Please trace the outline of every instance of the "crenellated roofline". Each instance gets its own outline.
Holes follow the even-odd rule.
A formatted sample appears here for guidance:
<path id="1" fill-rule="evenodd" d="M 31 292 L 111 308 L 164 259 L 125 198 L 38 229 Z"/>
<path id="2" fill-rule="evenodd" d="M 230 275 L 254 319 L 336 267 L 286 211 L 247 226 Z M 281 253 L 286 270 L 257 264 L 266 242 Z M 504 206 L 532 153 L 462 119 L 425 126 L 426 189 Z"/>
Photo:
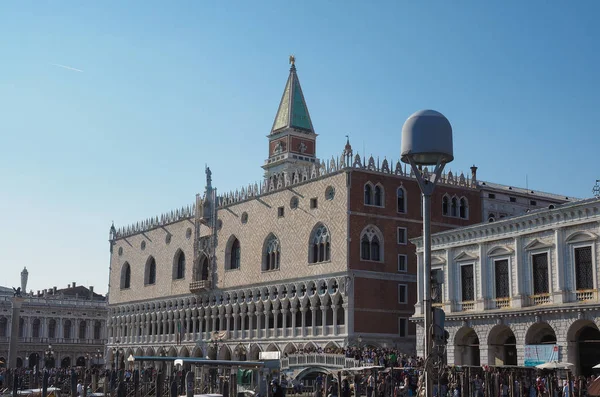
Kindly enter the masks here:
<path id="1" fill-rule="evenodd" d="M 372 156 L 363 160 L 359 154 L 355 155 L 352 164 L 346 164 L 346 157 L 343 153 L 339 158 L 332 156 L 328 162 L 323 160 L 311 166 L 300 166 L 291 173 L 285 172 L 273 175 L 262 182 L 258 182 L 224 194 L 217 196 L 217 209 L 223 208 L 257 198 L 316 180 L 354 169 L 387 175 L 393 175 L 417 180 L 412 171 L 398 161 L 392 169 L 389 162 L 386 158 L 381 162 Z M 193 204 L 132 224 L 116 229 L 115 240 L 145 232 L 183 220 L 193 220 L 196 216 L 196 210 L 202 210 L 201 205 Z M 467 188 L 478 189 L 475 183 L 462 173 L 456 175 L 450 172 L 443 174 L 438 183 L 442 185 Z M 426 166 L 422 171 L 425 177 L 430 174 Z"/>
<path id="2" fill-rule="evenodd" d="M 381 162 L 372 156 L 363 160 L 359 154 L 355 155 L 352 164 L 346 164 L 346 157 L 343 153 L 339 158 L 333 157 L 328 161 L 321 160 L 310 166 L 301 166 L 289 172 L 282 172 L 271 176 L 260 183 L 255 183 L 224 194 L 218 197 L 218 207 L 223 208 L 275 192 L 283 190 L 344 171 L 358 169 L 383 174 L 401 176 L 417 180 L 411 169 L 407 171 L 407 166 L 397 161 L 394 167 L 390 169 L 390 163 L 386 158 Z M 441 176 L 439 184 L 467 188 L 478 189 L 477 185 L 462 173 L 455 175 L 450 171 Z M 425 178 L 431 176 L 426 166 L 422 171 Z"/>
<path id="3" fill-rule="evenodd" d="M 179 221 L 194 218 L 196 211 L 196 204 L 186 206 L 164 213 L 159 216 L 149 218 L 140 222 L 121 227 L 116 229 L 115 239 L 123 238 L 140 233 L 148 231 L 174 223 Z"/>

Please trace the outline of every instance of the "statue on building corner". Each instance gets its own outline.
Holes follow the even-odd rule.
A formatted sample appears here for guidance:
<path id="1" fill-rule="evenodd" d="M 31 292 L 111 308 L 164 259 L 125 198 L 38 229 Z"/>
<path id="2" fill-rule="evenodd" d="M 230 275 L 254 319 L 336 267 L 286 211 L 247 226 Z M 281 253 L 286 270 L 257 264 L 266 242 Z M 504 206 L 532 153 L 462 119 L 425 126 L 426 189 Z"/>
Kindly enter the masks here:
<path id="1" fill-rule="evenodd" d="M 206 185 L 207 189 L 211 188 L 212 186 L 212 173 L 209 167 L 207 166 L 205 166 L 206 180 Z"/>

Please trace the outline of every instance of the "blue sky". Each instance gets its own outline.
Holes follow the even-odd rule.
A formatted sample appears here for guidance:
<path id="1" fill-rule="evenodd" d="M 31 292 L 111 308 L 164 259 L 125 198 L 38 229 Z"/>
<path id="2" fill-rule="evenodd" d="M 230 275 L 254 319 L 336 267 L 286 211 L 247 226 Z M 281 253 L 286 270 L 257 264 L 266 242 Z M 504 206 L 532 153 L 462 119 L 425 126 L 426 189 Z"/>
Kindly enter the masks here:
<path id="1" fill-rule="evenodd" d="M 428 107 L 445 113 L 454 127 L 455 160 L 450 169 L 463 172 L 476 163 L 480 179 L 524 187 L 528 178 L 529 188 L 588 198 L 596 178 L 600 178 L 596 160 L 600 141 L 597 125 L 599 78 L 600 1 L 296 1 L 189 1 L 166 2 L 132 1 L 55 1 L 3 2 L 0 6 L 0 210 L 4 224 L 0 231 L 1 285 L 17 286 L 23 265 L 30 269 L 29 290 L 65 285 L 73 281 L 107 292 L 109 259 L 108 232 L 112 219 L 119 227 L 193 202 L 195 194 L 204 190 L 204 164 L 211 166 L 214 183 L 222 193 L 260 179 L 267 152 L 267 139 L 288 74 L 288 55 L 296 54 L 298 73 L 318 137 L 317 155 L 327 158 L 341 153 L 348 133 L 357 152 L 397 160 L 402 122 L 413 112 Z"/>

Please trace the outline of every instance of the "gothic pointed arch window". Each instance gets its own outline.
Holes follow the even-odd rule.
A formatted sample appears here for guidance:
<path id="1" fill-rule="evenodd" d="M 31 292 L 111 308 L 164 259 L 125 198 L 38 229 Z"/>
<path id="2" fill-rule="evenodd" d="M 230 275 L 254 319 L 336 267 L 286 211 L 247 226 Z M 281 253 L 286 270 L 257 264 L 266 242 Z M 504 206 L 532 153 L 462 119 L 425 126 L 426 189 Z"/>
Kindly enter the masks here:
<path id="1" fill-rule="evenodd" d="M 453 217 L 457 217 L 458 213 L 458 199 L 455 197 L 453 197 L 451 201 L 451 216 Z"/>
<path id="2" fill-rule="evenodd" d="M 466 198 L 465 197 L 461 197 L 459 203 L 459 217 L 464 219 L 468 219 L 469 215 L 468 208 L 468 202 Z"/>
<path id="3" fill-rule="evenodd" d="M 278 270 L 280 267 L 280 244 L 279 240 L 275 235 L 271 233 L 267 238 L 265 242 L 263 253 L 263 271 L 267 271 Z"/>
<path id="4" fill-rule="evenodd" d="M 225 270 L 235 270 L 240 268 L 241 253 L 241 249 L 239 240 L 233 234 L 229 240 L 226 246 L 225 255 L 226 255 L 225 262 Z"/>
<path id="5" fill-rule="evenodd" d="M 206 255 L 201 255 L 199 259 L 195 268 L 194 275 L 194 281 L 201 281 L 208 280 L 209 276 L 209 264 L 208 259 Z"/>
<path id="6" fill-rule="evenodd" d="M 156 261 L 154 257 L 150 256 L 146 261 L 144 277 L 144 284 L 147 285 L 154 285 L 156 282 Z"/>
<path id="7" fill-rule="evenodd" d="M 444 195 L 442 199 L 442 213 L 444 216 L 448 216 L 449 214 L 449 197 L 446 195 Z"/>
<path id="8" fill-rule="evenodd" d="M 364 189 L 364 204 L 367 205 L 372 205 L 372 202 L 373 188 L 370 182 L 369 182 L 365 184 Z"/>
<path id="9" fill-rule="evenodd" d="M 373 205 L 378 206 L 383 206 L 384 200 L 384 191 L 382 186 L 378 184 L 377 184 L 374 189 Z"/>
<path id="10" fill-rule="evenodd" d="M 186 262 L 185 255 L 182 250 L 178 250 L 176 254 L 175 254 L 173 266 L 173 279 L 177 279 L 176 280 L 185 278 L 185 270 Z"/>
<path id="11" fill-rule="evenodd" d="M 397 212 L 400 213 L 405 213 L 407 212 L 406 203 L 407 205 L 406 198 L 406 191 L 404 187 L 400 186 L 397 190 Z"/>
<path id="12" fill-rule="evenodd" d="M 309 263 L 317 263 L 330 261 L 330 236 L 329 231 L 326 226 L 322 224 L 318 224 L 315 228 L 311 234 L 310 248 L 309 257 Z"/>
<path id="13" fill-rule="evenodd" d="M 128 262 L 125 262 L 122 267 L 121 272 L 120 288 L 122 289 L 126 289 L 130 288 L 131 280 L 131 268 Z"/>
<path id="14" fill-rule="evenodd" d="M 361 242 L 361 259 L 371 261 L 383 261 L 383 236 L 379 229 L 375 226 L 369 225 L 362 231 L 360 240 Z"/>

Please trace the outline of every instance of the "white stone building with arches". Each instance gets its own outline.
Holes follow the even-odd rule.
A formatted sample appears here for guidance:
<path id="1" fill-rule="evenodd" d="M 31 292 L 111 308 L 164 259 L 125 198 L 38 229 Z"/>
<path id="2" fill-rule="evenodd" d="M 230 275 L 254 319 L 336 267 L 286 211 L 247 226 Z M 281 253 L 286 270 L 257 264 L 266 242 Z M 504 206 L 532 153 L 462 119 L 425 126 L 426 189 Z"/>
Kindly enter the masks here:
<path id="1" fill-rule="evenodd" d="M 575 364 L 577 373 L 590 374 L 592 366 L 600 363 L 600 320 L 598 244 L 600 233 L 600 199 L 594 198 L 533 211 L 523 215 L 434 234 L 432 238 L 432 272 L 443 271 L 443 284 L 433 281 L 432 288 L 438 297 L 433 304 L 443 309 L 446 315 L 445 327 L 449 334 L 446 357 L 448 364 L 467 365 L 532 365 L 535 361 L 531 356 L 532 352 L 544 351 L 555 359 Z M 417 310 L 412 319 L 417 325 L 417 350 L 423 352 L 423 286 L 422 269 L 423 263 L 422 238 L 412 240 L 417 246 L 419 273 Z"/>

